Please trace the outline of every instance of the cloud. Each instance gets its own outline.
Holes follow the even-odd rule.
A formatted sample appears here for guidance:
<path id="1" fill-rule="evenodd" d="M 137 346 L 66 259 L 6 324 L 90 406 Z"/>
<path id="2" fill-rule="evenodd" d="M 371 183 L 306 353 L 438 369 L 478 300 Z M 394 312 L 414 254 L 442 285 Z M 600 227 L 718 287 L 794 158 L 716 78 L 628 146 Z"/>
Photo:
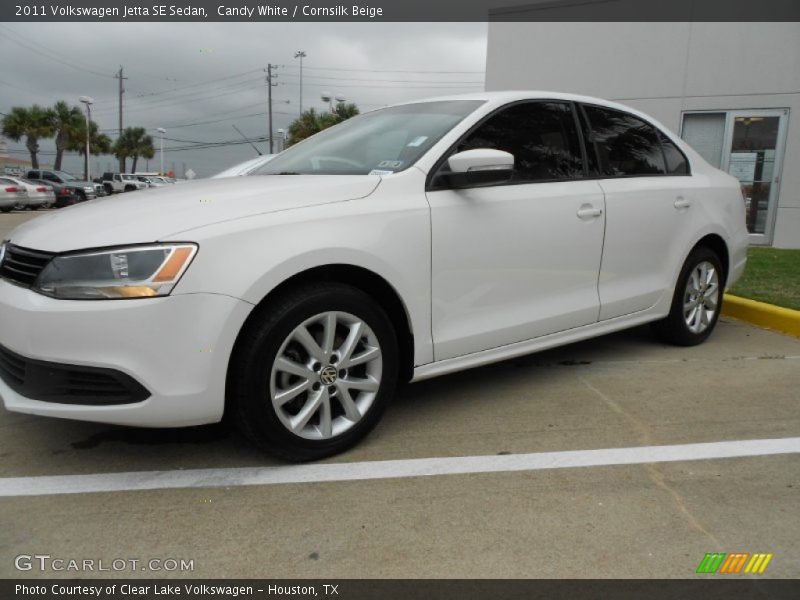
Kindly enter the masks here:
<path id="1" fill-rule="evenodd" d="M 185 23 L 8 23 L 0 25 L 0 53 L 9 58 L 0 72 L 0 113 L 16 105 L 51 105 L 61 98 L 78 104 L 77 97 L 87 94 L 95 99 L 93 116 L 107 133 L 117 135 L 117 81 L 113 76 L 121 64 L 126 68 L 124 126 L 143 126 L 156 138 L 155 128 L 167 127 L 165 148 L 187 146 L 189 142 L 240 139 L 231 125 L 236 125 L 249 137 L 267 136 L 266 112 L 265 70 L 267 63 L 278 64 L 273 92 L 274 129 L 285 128 L 299 111 L 299 61 L 292 57 L 301 48 L 308 54 L 304 64 L 303 107 L 325 108 L 319 97 L 322 90 L 340 94 L 366 110 L 401 101 L 439 95 L 482 90 L 486 48 L 486 23 Z M 181 173 L 183 164 L 206 176 L 254 155 L 248 145 L 212 149 L 165 152 L 165 165 Z M 65 168 L 80 172 L 82 162 L 77 156 L 66 157 Z M 93 170 L 114 164 L 112 156 L 92 159 Z M 51 141 L 41 143 L 44 153 L 55 149 Z M 14 150 L 25 149 L 22 143 L 9 145 Z M 157 169 L 156 161 L 150 161 L 150 169 Z"/>

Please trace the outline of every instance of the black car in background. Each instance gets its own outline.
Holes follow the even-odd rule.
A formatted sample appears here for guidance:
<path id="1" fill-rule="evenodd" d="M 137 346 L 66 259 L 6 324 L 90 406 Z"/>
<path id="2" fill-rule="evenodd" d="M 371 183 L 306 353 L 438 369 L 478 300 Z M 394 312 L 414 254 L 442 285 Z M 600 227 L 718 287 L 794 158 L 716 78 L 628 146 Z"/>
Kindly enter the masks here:
<path id="1" fill-rule="evenodd" d="M 27 179 L 40 180 L 64 185 L 72 189 L 75 195 L 79 196 L 81 201 L 93 199 L 97 197 L 97 193 L 95 183 L 90 181 L 83 181 L 78 179 L 72 175 L 63 171 L 39 169 L 34 169 L 27 172 Z"/>
<path id="2" fill-rule="evenodd" d="M 74 188 L 71 186 L 42 179 L 30 179 L 31 182 L 48 186 L 53 189 L 55 196 L 54 208 L 61 208 L 79 203 L 85 200 L 82 197 L 78 195 Z"/>

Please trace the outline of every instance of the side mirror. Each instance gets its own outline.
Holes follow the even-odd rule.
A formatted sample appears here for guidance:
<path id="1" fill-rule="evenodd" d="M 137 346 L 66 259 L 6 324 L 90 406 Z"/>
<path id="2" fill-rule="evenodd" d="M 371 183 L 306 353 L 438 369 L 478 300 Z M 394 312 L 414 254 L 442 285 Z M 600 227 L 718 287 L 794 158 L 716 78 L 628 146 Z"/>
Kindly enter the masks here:
<path id="1" fill-rule="evenodd" d="M 494 149 L 474 149 L 457 153 L 449 157 L 447 162 L 451 172 L 447 174 L 451 188 L 486 185 L 493 185 L 506 182 L 512 177 L 514 165 L 514 156 L 507 152 Z"/>

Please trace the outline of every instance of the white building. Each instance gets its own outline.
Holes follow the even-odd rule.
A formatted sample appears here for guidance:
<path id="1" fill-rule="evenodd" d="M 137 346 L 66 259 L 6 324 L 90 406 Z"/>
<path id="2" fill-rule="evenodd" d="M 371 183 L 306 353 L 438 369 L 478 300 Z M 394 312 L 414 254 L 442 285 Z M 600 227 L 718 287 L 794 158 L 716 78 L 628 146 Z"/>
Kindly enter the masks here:
<path id="1" fill-rule="evenodd" d="M 529 89 L 575 92 L 616 100 L 646 112 L 680 135 L 711 163 L 739 177 L 749 198 L 748 221 L 752 243 L 785 248 L 800 248 L 800 23 L 576 23 L 493 22 L 489 23 L 486 90 Z"/>

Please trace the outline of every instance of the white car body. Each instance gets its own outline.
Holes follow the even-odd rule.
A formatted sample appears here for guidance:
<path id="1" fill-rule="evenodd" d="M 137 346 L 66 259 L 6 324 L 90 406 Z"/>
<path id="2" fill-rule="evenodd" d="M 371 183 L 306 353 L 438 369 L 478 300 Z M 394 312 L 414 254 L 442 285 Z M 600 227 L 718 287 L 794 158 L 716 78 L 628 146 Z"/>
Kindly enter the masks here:
<path id="1" fill-rule="evenodd" d="M 262 176 L 195 181 L 109 202 L 88 202 L 28 222 L 10 233 L 9 244 L 52 253 L 153 242 L 197 243 L 198 253 L 170 296 L 119 301 L 59 300 L 0 278 L 0 346 L 31 360 L 116 369 L 143 384 L 150 396 L 142 402 L 110 406 L 58 404 L 24 397 L 0 379 L 0 393 L 9 411 L 138 426 L 168 427 L 217 422 L 223 415 L 229 359 L 237 337 L 253 309 L 284 282 L 309 270 L 342 265 L 385 281 L 397 295 L 408 323 L 409 372 L 416 381 L 660 320 L 668 313 L 681 267 L 697 241 L 711 236 L 726 247 L 727 285 L 734 283 L 744 269 L 748 241 L 738 180 L 708 165 L 693 149 L 648 116 L 625 106 L 588 97 L 548 92 L 496 92 L 438 99 L 472 99 L 484 102 L 434 144 L 412 166 L 394 174 Z M 607 106 L 635 115 L 659 128 L 688 158 L 692 175 L 664 177 L 597 178 L 574 181 L 426 192 L 426 177 L 457 140 L 490 113 L 512 102 L 539 99 Z"/>
<path id="2" fill-rule="evenodd" d="M 264 155 L 261 155 L 255 158 L 247 160 L 232 166 L 212 176 L 211 179 L 230 177 L 237 177 L 246 176 L 251 174 L 258 169 L 274 158 L 275 154 L 268 154 Z"/>

